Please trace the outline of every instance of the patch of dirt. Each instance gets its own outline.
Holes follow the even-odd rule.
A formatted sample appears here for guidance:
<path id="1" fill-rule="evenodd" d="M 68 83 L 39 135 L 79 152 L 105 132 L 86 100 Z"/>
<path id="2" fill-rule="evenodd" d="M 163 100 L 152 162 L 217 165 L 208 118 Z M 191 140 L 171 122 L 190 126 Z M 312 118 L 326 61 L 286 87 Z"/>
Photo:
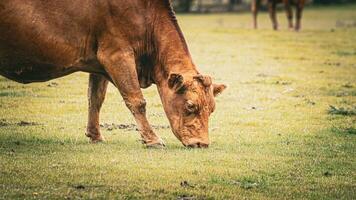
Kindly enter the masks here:
<path id="1" fill-rule="evenodd" d="M 324 176 L 329 177 L 333 175 L 331 172 L 327 171 L 323 173 Z"/>
<path id="2" fill-rule="evenodd" d="M 334 95 L 337 97 L 354 96 L 355 96 L 355 93 L 343 92 L 338 92 Z"/>
<path id="3" fill-rule="evenodd" d="M 276 81 L 275 84 L 280 85 L 289 85 L 293 83 L 286 81 L 285 81 Z"/>
<path id="4" fill-rule="evenodd" d="M 293 95 L 293 97 L 300 98 L 302 98 L 306 96 L 302 94 L 296 94 L 298 95 Z"/>
<path id="5" fill-rule="evenodd" d="M 134 124 L 117 124 L 113 123 L 109 124 L 107 123 L 103 123 L 105 124 L 100 124 L 101 129 L 102 128 L 104 128 L 108 131 L 110 131 L 118 129 L 122 129 L 130 131 L 133 130 L 138 131 L 137 126 Z"/>
<path id="6" fill-rule="evenodd" d="M 168 125 L 152 125 L 152 128 L 157 130 L 164 129 L 170 129 L 170 126 Z"/>
<path id="7" fill-rule="evenodd" d="M 332 66 L 339 66 L 342 64 L 339 62 L 332 62 L 328 61 L 324 63 L 325 65 Z"/>
<path id="8" fill-rule="evenodd" d="M 339 89 L 335 89 L 327 91 L 327 95 L 339 97 L 347 97 L 351 96 L 352 97 L 356 96 L 356 89 L 354 89 L 352 85 L 346 84 L 342 85 Z"/>
<path id="9" fill-rule="evenodd" d="M 16 125 L 21 126 L 32 126 L 41 125 L 39 123 L 33 122 L 21 121 L 17 123 L 16 124 Z"/>
<path id="10" fill-rule="evenodd" d="M 317 103 L 307 98 L 304 99 L 304 100 L 306 104 L 310 105 L 314 105 Z"/>
<path id="11" fill-rule="evenodd" d="M 32 126 L 41 125 L 41 124 L 34 122 L 21 121 L 16 123 L 10 123 L 2 119 L 0 121 L 0 127 L 13 125 L 22 126 Z"/>
<path id="12" fill-rule="evenodd" d="M 197 199 L 195 197 L 186 195 L 180 195 L 182 196 L 178 196 L 177 200 L 192 200 Z"/>
<path id="13" fill-rule="evenodd" d="M 103 123 L 105 124 L 100 124 L 100 127 L 106 129 L 108 131 L 112 131 L 117 129 L 131 131 L 139 131 L 139 130 L 136 124 L 117 124 L 113 123 L 109 124 L 110 123 Z M 152 125 L 152 128 L 157 130 L 164 129 L 169 129 L 170 127 L 171 126 L 159 125 Z"/>
<path id="14" fill-rule="evenodd" d="M 332 105 L 330 105 L 328 112 L 330 114 L 337 115 L 352 116 L 356 115 L 356 107 L 352 108 L 348 108 L 340 107 L 339 108 Z"/>
<path id="15" fill-rule="evenodd" d="M 50 82 L 47 86 L 48 87 L 54 87 L 58 86 L 58 83 L 54 82 Z"/>
<path id="16" fill-rule="evenodd" d="M 78 185 L 72 186 L 76 189 L 81 190 L 85 189 L 85 186 L 80 184 L 81 185 Z"/>
<path id="17" fill-rule="evenodd" d="M 2 119 L 0 119 L 0 127 L 2 127 L 10 125 L 9 123 Z"/>
<path id="18" fill-rule="evenodd" d="M 182 187 L 193 188 L 195 187 L 189 183 L 187 182 L 189 181 L 182 181 L 180 184 Z"/>
<path id="19" fill-rule="evenodd" d="M 350 83 L 346 83 L 342 85 L 342 87 L 347 88 L 353 88 L 353 85 Z"/>

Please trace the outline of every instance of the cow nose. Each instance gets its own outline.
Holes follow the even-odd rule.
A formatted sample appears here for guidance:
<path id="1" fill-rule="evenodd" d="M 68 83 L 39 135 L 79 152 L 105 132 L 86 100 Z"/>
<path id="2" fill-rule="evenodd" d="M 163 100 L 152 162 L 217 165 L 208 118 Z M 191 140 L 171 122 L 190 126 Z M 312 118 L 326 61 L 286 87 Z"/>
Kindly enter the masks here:
<path id="1" fill-rule="evenodd" d="M 198 143 L 194 143 L 187 145 L 187 147 L 192 148 L 208 148 L 209 144 L 202 143 L 200 142 L 196 142 Z"/>

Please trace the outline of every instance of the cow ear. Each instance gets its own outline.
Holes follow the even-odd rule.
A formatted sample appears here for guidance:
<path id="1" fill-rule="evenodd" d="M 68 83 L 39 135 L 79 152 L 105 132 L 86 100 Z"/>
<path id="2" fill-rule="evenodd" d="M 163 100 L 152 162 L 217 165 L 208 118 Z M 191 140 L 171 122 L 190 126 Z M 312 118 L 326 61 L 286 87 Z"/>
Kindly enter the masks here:
<path id="1" fill-rule="evenodd" d="M 226 85 L 222 84 L 213 84 L 213 93 L 215 97 L 223 92 L 227 87 Z"/>
<path id="2" fill-rule="evenodd" d="M 193 77 L 193 78 L 199 81 L 206 87 L 210 87 L 212 83 L 212 80 L 210 76 L 206 76 L 199 74 Z"/>
<path id="3" fill-rule="evenodd" d="M 185 87 L 184 86 L 184 79 L 182 75 L 180 74 L 175 73 L 171 73 L 169 76 L 168 83 L 169 88 L 172 89 L 176 90 L 178 92 L 183 92 Z"/>

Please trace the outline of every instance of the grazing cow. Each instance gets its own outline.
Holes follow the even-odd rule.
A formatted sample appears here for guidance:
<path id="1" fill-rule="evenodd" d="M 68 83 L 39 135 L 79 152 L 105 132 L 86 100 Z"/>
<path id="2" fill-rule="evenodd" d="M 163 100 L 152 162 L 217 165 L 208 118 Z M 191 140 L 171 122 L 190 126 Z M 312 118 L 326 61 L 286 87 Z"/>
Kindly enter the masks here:
<path id="1" fill-rule="evenodd" d="M 295 4 L 296 6 L 296 23 L 294 29 L 297 31 L 299 31 L 301 27 L 301 23 L 302 11 L 304 7 L 305 1 L 306 0 L 268 0 L 268 4 L 269 14 L 272 22 L 273 28 L 274 30 L 278 30 L 278 24 L 276 14 L 276 5 L 283 2 L 284 3 L 287 15 L 289 28 L 293 30 L 293 13 L 292 9 L 291 4 Z M 254 24 L 254 28 L 257 29 L 257 18 L 258 10 L 260 6 L 261 0 L 252 0 L 251 7 L 252 12 L 253 14 Z"/>
<path id="2" fill-rule="evenodd" d="M 86 135 L 95 143 L 103 140 L 99 127 L 99 113 L 104 100 L 108 82 L 112 83 L 117 87 L 123 98 L 127 107 L 132 113 L 138 125 L 143 142 L 149 147 L 156 146 L 165 146 L 160 138 L 152 129 L 146 117 L 146 104 L 141 89 L 156 84 L 165 111 L 174 134 L 186 147 L 208 147 L 209 143 L 208 132 L 208 118 L 215 108 L 215 102 L 214 97 L 225 89 L 225 84 L 213 84 L 210 77 L 199 73 L 192 60 L 185 40 L 177 22 L 169 0 L 49 0 L 0 0 L 0 75 L 21 83 L 41 82 L 46 81 L 80 71 L 90 73 L 88 98 L 89 102 L 89 116 Z"/>

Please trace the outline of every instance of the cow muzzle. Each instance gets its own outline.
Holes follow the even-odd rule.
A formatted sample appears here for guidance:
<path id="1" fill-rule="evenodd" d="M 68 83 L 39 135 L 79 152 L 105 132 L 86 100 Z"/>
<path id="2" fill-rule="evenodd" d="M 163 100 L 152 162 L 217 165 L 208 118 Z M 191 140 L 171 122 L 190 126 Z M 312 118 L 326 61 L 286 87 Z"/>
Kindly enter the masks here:
<path id="1" fill-rule="evenodd" d="M 192 140 L 191 140 L 187 143 L 183 145 L 187 147 L 190 148 L 208 148 L 209 146 L 209 142 L 207 141 L 203 141 L 194 139 Z"/>

